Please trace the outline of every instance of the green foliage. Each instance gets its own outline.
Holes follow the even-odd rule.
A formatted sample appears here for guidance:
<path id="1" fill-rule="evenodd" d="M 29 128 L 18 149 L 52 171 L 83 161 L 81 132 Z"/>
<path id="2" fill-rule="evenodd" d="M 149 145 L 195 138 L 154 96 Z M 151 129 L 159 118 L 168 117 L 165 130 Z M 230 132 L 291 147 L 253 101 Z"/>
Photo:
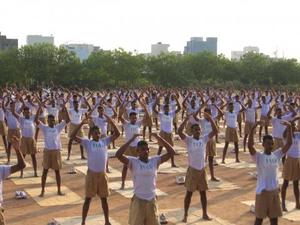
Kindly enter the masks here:
<path id="1" fill-rule="evenodd" d="M 300 64 L 294 59 L 279 59 L 275 60 L 263 54 L 256 54 L 250 53 L 246 55 L 239 61 L 231 61 L 222 55 L 217 56 L 208 52 L 184 55 L 162 54 L 156 57 L 127 52 L 122 49 L 117 49 L 113 51 L 104 51 L 102 50 L 92 53 L 88 59 L 82 62 L 78 59 L 74 53 L 70 53 L 63 47 L 56 47 L 52 45 L 42 44 L 40 45 L 24 46 L 19 49 L 15 49 L 4 51 L 0 51 L 0 84 L 9 83 L 17 83 L 20 85 L 29 87 L 36 83 L 49 84 L 51 80 L 55 84 L 70 87 L 75 85 L 88 87 L 94 89 L 113 87 L 123 87 L 127 88 L 148 86 L 153 85 L 165 87 L 205 87 L 209 86 L 222 87 L 243 87 L 262 86 L 266 87 L 273 86 L 286 86 L 298 89 L 300 80 Z"/>

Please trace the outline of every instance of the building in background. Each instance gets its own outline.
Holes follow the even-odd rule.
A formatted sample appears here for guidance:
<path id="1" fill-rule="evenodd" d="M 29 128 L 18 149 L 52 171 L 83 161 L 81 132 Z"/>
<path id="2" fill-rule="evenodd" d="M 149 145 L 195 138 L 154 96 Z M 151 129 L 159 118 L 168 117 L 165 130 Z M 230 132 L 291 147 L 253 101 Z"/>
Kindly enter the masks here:
<path id="1" fill-rule="evenodd" d="M 157 56 L 163 53 L 169 53 L 168 49 L 170 45 L 168 44 L 163 44 L 160 42 L 156 43 L 158 44 L 152 44 L 151 47 L 151 56 Z"/>
<path id="2" fill-rule="evenodd" d="M 5 35 L 1 35 L 1 32 L 0 34 L 0 50 L 6 50 L 16 48 L 18 48 L 18 39 L 10 39 L 6 38 L 6 36 Z"/>
<path id="3" fill-rule="evenodd" d="M 255 46 L 247 46 L 243 48 L 243 51 L 232 51 L 231 54 L 231 60 L 235 60 L 238 61 L 246 54 L 251 52 L 252 53 L 259 53 L 259 48 Z"/>
<path id="4" fill-rule="evenodd" d="M 184 48 L 184 54 L 193 53 L 205 52 L 205 51 L 217 54 L 217 37 L 207 37 L 205 41 L 203 38 L 204 37 L 192 37 L 187 43 L 187 44 Z"/>
<path id="5" fill-rule="evenodd" d="M 26 41 L 27 45 L 42 44 L 50 44 L 54 45 L 54 36 L 51 35 L 51 36 L 34 35 L 27 35 Z"/>
<path id="6" fill-rule="evenodd" d="M 88 58 L 92 52 L 99 51 L 100 49 L 100 47 L 89 44 L 64 44 L 66 45 L 62 45 L 70 52 L 74 52 L 75 54 L 80 60 L 81 61 L 88 59 Z"/>

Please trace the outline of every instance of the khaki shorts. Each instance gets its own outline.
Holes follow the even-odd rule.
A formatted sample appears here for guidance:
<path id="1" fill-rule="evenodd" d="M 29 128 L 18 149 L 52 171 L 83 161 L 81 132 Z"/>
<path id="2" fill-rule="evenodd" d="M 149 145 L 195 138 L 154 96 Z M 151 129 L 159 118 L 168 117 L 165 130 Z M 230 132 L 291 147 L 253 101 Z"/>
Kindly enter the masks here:
<path id="1" fill-rule="evenodd" d="M 21 133 L 19 128 L 15 129 L 8 129 L 8 134 L 7 139 L 10 144 L 12 141 L 12 137 L 14 136 L 18 138 L 19 140 L 21 137 Z"/>
<path id="2" fill-rule="evenodd" d="M 176 113 L 173 119 L 173 123 L 178 123 L 178 117 L 177 113 Z"/>
<path id="3" fill-rule="evenodd" d="M 88 126 L 89 124 L 89 128 L 91 128 L 95 126 L 95 125 L 92 119 L 89 119 Z"/>
<path id="4" fill-rule="evenodd" d="M 245 135 L 249 135 L 251 130 L 254 125 L 254 123 L 251 123 L 247 121 L 245 123 L 244 131 Z M 254 129 L 254 135 L 256 131 Z"/>
<path id="5" fill-rule="evenodd" d="M 4 210 L 1 206 L 0 208 L 0 225 L 5 225 L 6 223 L 5 224 L 4 214 Z"/>
<path id="6" fill-rule="evenodd" d="M 261 115 L 260 120 L 263 124 L 264 126 L 268 126 L 269 124 L 269 118 L 266 116 L 262 116 Z"/>
<path id="7" fill-rule="evenodd" d="M 46 150 L 45 148 L 43 155 L 43 161 L 42 165 L 44 169 L 47 169 L 60 170 L 62 167 L 61 153 L 60 150 Z"/>
<path id="8" fill-rule="evenodd" d="M 274 138 L 274 146 L 273 150 L 277 150 L 278 148 L 282 148 L 284 146 L 283 139 L 279 138 Z"/>
<path id="9" fill-rule="evenodd" d="M 225 142 L 238 142 L 238 137 L 237 130 L 238 129 L 234 128 L 227 127 L 225 133 Z"/>
<path id="10" fill-rule="evenodd" d="M 237 122 L 240 123 L 242 122 L 242 113 L 238 113 L 237 118 Z"/>
<path id="11" fill-rule="evenodd" d="M 129 216 L 129 225 L 160 225 L 158 214 L 157 200 L 155 199 L 149 201 L 140 199 L 135 196 L 131 199 L 131 200 Z"/>
<path id="12" fill-rule="evenodd" d="M 95 172 L 88 170 L 87 173 L 86 177 L 86 181 L 85 185 L 86 189 L 85 190 L 86 198 L 91 198 L 95 196 L 97 194 L 100 198 L 104 198 L 109 196 L 110 193 L 108 183 L 108 177 L 106 173 L 104 172 Z"/>
<path id="13" fill-rule="evenodd" d="M 69 128 L 68 137 L 70 138 L 76 135 L 76 136 L 80 137 L 84 137 L 84 135 L 82 127 L 78 130 L 77 134 L 74 134 L 75 130 L 81 125 L 78 125 L 70 123 Z"/>
<path id="14" fill-rule="evenodd" d="M 255 214 L 257 218 L 262 219 L 266 218 L 267 217 L 272 218 L 270 219 L 281 217 L 282 215 L 281 205 L 279 195 L 279 190 L 276 190 L 272 191 L 265 191 L 261 192 L 261 194 L 256 195 L 255 206 Z"/>
<path id="15" fill-rule="evenodd" d="M 0 121 L 0 135 L 2 136 L 6 136 L 7 134 L 7 130 L 6 125 L 4 121 Z"/>
<path id="16" fill-rule="evenodd" d="M 207 156 L 211 157 L 215 157 L 216 155 L 216 141 L 214 137 L 208 141 L 206 147 L 206 152 Z"/>
<path id="17" fill-rule="evenodd" d="M 143 126 L 146 127 L 152 127 L 152 117 L 151 116 L 149 117 L 145 116 L 143 119 Z"/>
<path id="18" fill-rule="evenodd" d="M 34 138 L 32 138 L 22 137 L 21 140 L 20 149 L 23 155 L 28 155 L 26 154 L 30 155 L 38 153 L 37 152 L 36 142 Z"/>
<path id="19" fill-rule="evenodd" d="M 163 131 L 160 131 L 159 135 L 172 146 L 174 146 L 173 140 L 173 136 L 172 133 L 167 133 Z M 158 142 L 159 146 L 163 146 L 160 142 L 159 144 Z"/>
<path id="20" fill-rule="evenodd" d="M 201 170 L 200 171 L 191 167 L 189 167 L 186 174 L 185 186 L 187 191 L 192 192 L 196 191 L 196 190 L 200 191 L 204 191 L 208 190 L 208 186 L 206 176 L 206 172 L 204 168 Z"/>
<path id="21" fill-rule="evenodd" d="M 128 156 L 130 156 L 137 157 L 138 155 L 137 147 L 129 146 L 126 150 L 124 154 Z"/>
<path id="22" fill-rule="evenodd" d="M 300 158 L 297 158 L 287 157 L 285 163 L 284 162 L 283 172 L 282 174 L 284 179 L 290 181 L 296 181 L 300 180 Z"/>
<path id="23" fill-rule="evenodd" d="M 154 112 L 152 114 L 152 118 L 154 119 L 158 119 L 158 114 Z"/>

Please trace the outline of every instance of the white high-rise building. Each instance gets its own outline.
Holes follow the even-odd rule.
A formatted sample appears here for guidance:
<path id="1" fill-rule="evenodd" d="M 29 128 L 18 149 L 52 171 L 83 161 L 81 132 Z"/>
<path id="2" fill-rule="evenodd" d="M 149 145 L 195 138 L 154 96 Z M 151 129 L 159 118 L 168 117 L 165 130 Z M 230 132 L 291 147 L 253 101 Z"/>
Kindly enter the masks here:
<path id="1" fill-rule="evenodd" d="M 251 52 L 254 53 L 259 53 L 259 48 L 255 46 L 247 46 L 243 48 L 243 51 L 232 51 L 231 54 L 231 60 L 235 60 L 237 61 L 241 59 L 244 55 Z"/>
<path id="2" fill-rule="evenodd" d="M 47 43 L 45 44 L 50 44 L 54 45 L 54 36 L 50 36 L 34 35 L 27 35 L 27 42 L 26 40 L 27 45 L 42 44 Z"/>
<path id="3" fill-rule="evenodd" d="M 67 45 L 63 45 L 68 51 L 73 52 L 75 53 L 78 58 L 82 61 L 88 59 L 88 58 L 93 51 L 95 50 L 95 46 L 94 46 L 90 44 L 65 44 Z"/>
<path id="4" fill-rule="evenodd" d="M 162 53 L 167 53 L 169 52 L 168 49 L 170 45 L 168 44 L 163 44 L 160 42 L 156 43 L 158 44 L 152 44 L 151 47 L 151 55 L 153 56 L 157 56 L 161 54 Z"/>

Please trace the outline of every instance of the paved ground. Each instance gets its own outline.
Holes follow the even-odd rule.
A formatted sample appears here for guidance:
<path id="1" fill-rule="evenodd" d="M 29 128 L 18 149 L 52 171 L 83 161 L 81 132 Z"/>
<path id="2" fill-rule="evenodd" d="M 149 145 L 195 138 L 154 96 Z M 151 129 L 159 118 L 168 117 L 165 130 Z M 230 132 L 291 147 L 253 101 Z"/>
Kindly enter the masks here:
<path id="1" fill-rule="evenodd" d="M 229 224 L 244 225 L 253 224 L 254 216 L 250 211 L 250 207 L 240 202 L 254 200 L 256 180 L 247 173 L 254 172 L 256 168 L 230 168 L 220 165 L 215 168 L 216 176 L 239 187 L 240 189 L 211 191 L 208 192 L 208 208 L 209 214 L 216 216 L 224 221 L 219 223 L 215 222 L 210 224 L 227 224 L 225 221 Z M 81 216 L 82 204 L 64 204 L 64 202 L 54 200 L 51 202 L 63 204 L 58 206 L 41 206 L 29 195 L 27 200 L 15 200 L 15 191 L 33 188 L 40 188 L 40 184 L 32 182 L 25 185 L 16 185 L 11 179 L 4 182 L 4 198 L 5 216 L 8 224 L 34 224 L 38 225 L 47 224 L 51 219 L 59 217 Z M 157 187 L 163 192 L 167 193 L 166 197 L 161 195 L 158 199 L 159 210 L 165 212 L 172 209 L 182 211 L 185 190 L 184 186 L 175 184 L 175 179 L 180 173 L 174 174 L 159 174 L 158 177 Z M 110 215 L 118 224 L 127 224 L 130 199 L 124 197 L 113 190 L 109 199 Z M 62 184 L 78 195 L 82 200 L 84 197 L 84 188 L 85 178 L 84 174 L 80 172 L 72 175 L 67 172 L 74 166 L 66 164 L 66 156 L 63 157 Z M 99 215 L 102 211 L 99 200 L 94 198 L 90 208 L 89 215 Z M 177 165 L 186 168 L 187 162 L 187 157 L 184 153 L 176 156 Z M 122 167 L 121 163 L 115 158 L 109 159 L 109 165 L 116 170 L 121 171 Z M 200 208 L 199 195 L 195 193 L 190 207 Z M 287 219 L 280 219 L 280 224 L 285 225 L 300 224 L 300 221 L 292 222 Z M 79 145 L 74 145 L 72 161 L 79 155 Z M 241 152 L 240 159 L 246 162 L 251 162 L 249 155 Z M 63 153 L 65 155 L 67 139 L 63 133 L 62 137 L 63 143 Z M 293 201 L 292 186 L 288 190 L 287 200 Z M 38 162 L 38 167 L 41 171 L 42 152 L 37 154 Z M 55 186 L 55 182 L 51 184 L 47 184 L 45 198 L 50 198 L 47 187 Z M 124 143 L 123 137 L 117 141 L 117 147 Z M 120 177 L 110 178 L 110 182 L 120 181 Z M 220 158 L 223 144 L 218 147 L 218 156 Z M 55 179 L 54 172 L 49 171 L 48 177 Z M 180 140 L 175 141 L 176 146 L 184 146 Z M 222 128 L 220 142 L 224 143 Z M 86 165 L 86 161 L 81 161 L 78 165 Z M 234 154 L 228 153 L 228 158 L 233 158 Z M 30 163 L 30 157 L 25 160 Z M 192 224 L 204 224 L 202 223 L 189 223 Z M 266 220 L 264 224 L 270 224 Z M 33 168 L 26 168 L 30 171 Z M 157 149 L 153 149 L 154 154 Z M 297 212 L 299 218 L 300 211 Z M 244 165 L 251 167 L 249 164 Z M 175 215 L 181 214 L 176 212 Z M 208 178 L 209 173 L 207 169 Z M 130 174 L 128 179 L 130 181 Z M 175 224 L 170 222 L 168 224 Z"/>

